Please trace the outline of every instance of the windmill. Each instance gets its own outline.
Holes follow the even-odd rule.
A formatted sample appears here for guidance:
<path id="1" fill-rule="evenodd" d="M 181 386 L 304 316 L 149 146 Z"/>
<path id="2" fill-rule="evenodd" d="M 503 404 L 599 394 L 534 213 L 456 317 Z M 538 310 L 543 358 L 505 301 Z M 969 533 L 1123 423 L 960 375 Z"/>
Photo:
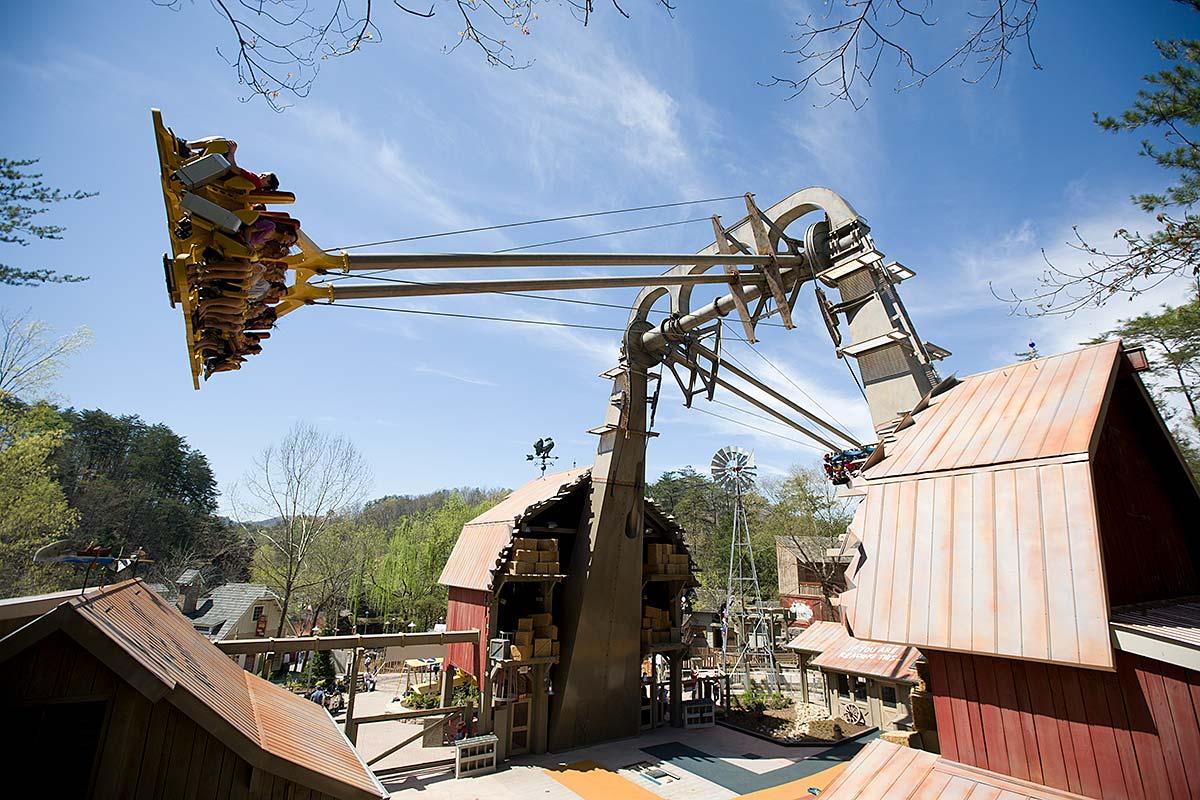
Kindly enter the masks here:
<path id="1" fill-rule="evenodd" d="M 723 447 L 714 456 L 711 463 L 711 472 L 715 483 L 733 494 L 733 528 L 730 546 L 727 591 L 722 623 L 722 668 L 728 674 L 743 670 L 745 690 L 751 688 L 750 676 L 752 661 L 765 665 L 771 687 L 778 690 L 778 681 L 773 652 L 774 645 L 772 629 L 764 612 L 759 582 L 742 495 L 753 486 L 757 473 L 753 452 L 737 447 Z M 737 634 L 737 647 L 731 667 L 728 634 L 731 629 Z"/>

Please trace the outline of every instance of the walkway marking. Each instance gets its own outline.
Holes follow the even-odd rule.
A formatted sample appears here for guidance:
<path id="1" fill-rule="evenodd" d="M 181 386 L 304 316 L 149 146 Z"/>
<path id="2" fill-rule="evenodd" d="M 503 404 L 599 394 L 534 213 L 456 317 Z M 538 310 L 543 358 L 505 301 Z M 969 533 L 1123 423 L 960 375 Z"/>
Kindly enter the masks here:
<path id="1" fill-rule="evenodd" d="M 547 775 L 585 800 L 655 800 L 663 800 L 660 796 L 644 788 L 616 773 L 608 770 L 594 761 L 584 760 L 556 768 L 545 769 Z"/>
<path id="2" fill-rule="evenodd" d="M 711 755 L 679 742 L 668 742 L 643 748 L 643 751 L 674 767 L 691 773 L 740 795 L 750 794 L 806 779 L 849 761 L 872 739 L 878 736 L 877 730 L 855 740 L 831 747 L 816 754 L 781 768 L 762 773 L 745 769 L 726 758 Z M 802 797 L 803 793 L 794 796 Z"/>
<path id="3" fill-rule="evenodd" d="M 847 767 L 848 763 L 842 763 L 796 781 L 761 790 L 740 796 L 740 800 L 798 800 L 802 798 L 806 800 L 811 796 L 808 791 L 811 787 L 823 791 Z"/>

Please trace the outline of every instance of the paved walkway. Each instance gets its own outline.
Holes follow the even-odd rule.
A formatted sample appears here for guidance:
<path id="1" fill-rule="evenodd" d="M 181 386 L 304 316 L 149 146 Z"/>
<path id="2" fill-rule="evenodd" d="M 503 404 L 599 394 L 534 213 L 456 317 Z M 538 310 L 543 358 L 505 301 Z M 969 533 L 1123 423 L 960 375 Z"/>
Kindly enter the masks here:
<path id="1" fill-rule="evenodd" d="M 622 800 L 626 798 L 677 800 L 729 800 L 738 796 L 760 800 L 799 800 L 810 797 L 808 787 L 824 788 L 863 744 L 851 743 L 834 748 L 820 746 L 784 747 L 721 726 L 687 731 L 666 727 L 629 739 L 582 748 L 565 753 L 516 758 L 495 774 L 454 781 L 452 770 L 383 781 L 394 797 L 420 796 L 429 800 L 529 800 Z"/>

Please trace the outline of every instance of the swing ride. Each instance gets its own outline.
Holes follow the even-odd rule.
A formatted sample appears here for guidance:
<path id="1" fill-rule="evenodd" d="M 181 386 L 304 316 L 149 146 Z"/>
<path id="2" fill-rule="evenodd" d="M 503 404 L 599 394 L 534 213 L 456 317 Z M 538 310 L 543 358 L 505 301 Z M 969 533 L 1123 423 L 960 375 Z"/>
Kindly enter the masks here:
<path id="1" fill-rule="evenodd" d="M 163 257 L 170 302 L 181 308 L 194 387 L 218 373 L 239 370 L 248 357 L 259 353 L 279 319 L 305 306 L 372 299 L 639 287 L 623 337 L 619 363 L 601 375 L 612 382 L 604 423 L 588 431 L 599 437 L 588 502 L 563 594 L 559 624 L 563 644 L 551 707 L 550 748 L 556 750 L 637 733 L 639 721 L 641 584 L 645 522 L 645 456 L 662 379 L 651 367 L 669 368 L 689 408 L 697 396 L 712 401 L 717 389 L 744 401 L 834 453 L 870 453 L 854 463 L 857 470 L 883 456 L 883 444 L 870 451 L 851 434 L 731 362 L 722 352 L 722 319 L 735 313 L 746 342 L 755 343 L 757 324 L 776 315 L 786 330 L 796 327 L 792 314 L 804 285 L 814 283 L 818 308 L 839 358 L 856 361 L 874 426 L 883 440 L 938 382 L 933 362 L 949 353 L 919 338 L 896 289 L 914 273 L 898 263 L 886 263 L 874 244 L 867 224 L 842 197 L 826 188 L 807 188 L 762 209 L 751 194 L 744 195 L 746 215 L 731 227 L 712 217 L 714 241 L 697 253 L 519 253 L 363 254 L 324 250 L 306 235 L 297 219 L 268 207 L 294 203 L 295 194 L 281 190 L 274 174 L 250 172 L 236 162 L 236 142 L 218 137 L 190 140 L 179 137 L 152 111 L 172 251 Z M 377 282 L 359 285 L 340 280 L 369 271 L 442 270 L 482 271 L 566 267 L 590 269 L 616 266 L 669 267 L 660 274 Z M 727 295 L 693 308 L 692 291 L 704 285 L 725 286 Z M 811 214 L 819 216 L 795 236 L 788 228 Z M 665 300 L 666 318 L 655 324 L 648 316 Z M 676 686 L 681 659 L 671 659 L 672 683 Z M 826 298 L 825 288 L 839 293 L 836 302 Z"/>

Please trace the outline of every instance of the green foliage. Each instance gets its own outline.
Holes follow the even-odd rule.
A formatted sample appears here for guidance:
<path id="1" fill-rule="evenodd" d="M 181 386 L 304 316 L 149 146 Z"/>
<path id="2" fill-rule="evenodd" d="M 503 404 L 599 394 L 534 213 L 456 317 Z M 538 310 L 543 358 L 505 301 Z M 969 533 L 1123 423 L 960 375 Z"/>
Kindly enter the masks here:
<path id="1" fill-rule="evenodd" d="M 1189 301 L 1177 306 L 1162 306 L 1159 311 L 1120 321 L 1115 328 L 1092 340 L 1093 343 L 1119 337 L 1127 345 L 1146 347 L 1150 367 L 1146 373 L 1147 383 L 1164 418 L 1175 423 L 1174 433 L 1194 473 L 1199 475 L 1200 457 L 1197 446 L 1200 435 L 1200 291 L 1195 291 Z M 1183 420 L 1175 419 L 1179 416 L 1171 402 L 1172 397 L 1181 400 L 1186 410 Z"/>
<path id="2" fill-rule="evenodd" d="M 647 487 L 647 493 L 656 503 L 675 516 L 686 533 L 686 540 L 694 561 L 700 570 L 700 607 L 717 607 L 723 600 L 727 585 L 730 546 L 733 527 L 733 495 L 718 485 L 709 477 L 702 475 L 689 467 L 676 471 L 668 471 Z M 778 593 L 774 533 L 765 525 L 770 503 L 759 493 L 753 490 L 743 495 L 761 591 L 764 599 Z"/>
<path id="3" fill-rule="evenodd" d="M 336 678 L 331 651 L 317 651 L 310 654 L 305 670 L 305 677 L 307 684 L 311 686 L 318 685 L 326 687 L 333 687 Z"/>
<path id="4" fill-rule="evenodd" d="M 69 502 L 79 513 L 78 537 L 128 551 L 140 546 L 158 563 L 156 572 L 164 579 L 173 580 L 181 569 L 192 565 L 210 568 L 212 579 L 240 580 L 245 578 L 249 549 L 241 534 L 216 515 L 218 488 L 207 458 L 164 424 L 148 424 L 135 415 L 114 416 L 100 410 L 64 411 L 70 431 L 55 459 L 56 472 Z"/>
<path id="5" fill-rule="evenodd" d="M 35 159 L 11 159 L 0 157 L 0 243 L 27 247 L 32 240 L 60 240 L 66 229 L 61 225 L 42 223 L 41 219 L 50 209 L 52 205 L 66 201 L 86 199 L 97 194 L 80 191 L 67 192 L 46 186 L 41 180 L 42 174 L 26 170 L 39 162 Z M 29 286 L 49 282 L 76 282 L 86 280 L 86 277 L 60 274 L 48 269 L 28 270 L 0 264 L 0 284 Z"/>
<path id="6" fill-rule="evenodd" d="M 15 596 L 62 588 L 63 574 L 48 567 L 32 565 L 32 557 L 39 547 L 71 534 L 79 516 L 69 505 L 61 487 L 53 477 L 51 463 L 54 454 L 64 440 L 67 423 L 56 410 L 45 404 L 27 407 L 0 396 L 0 551 L 0 595 Z"/>
<path id="7" fill-rule="evenodd" d="M 440 696 L 435 692 L 421 693 L 411 689 L 404 697 L 402 702 L 405 707 L 415 710 L 426 710 L 440 707 Z"/>
<path id="8" fill-rule="evenodd" d="M 480 693 L 476 684 L 471 683 L 454 690 L 452 697 L 451 704 L 455 706 L 468 705 L 478 708 L 480 704 Z"/>
<path id="9" fill-rule="evenodd" d="M 385 532 L 386 545 L 381 556 L 369 569 L 367 600 L 374 611 L 388 620 L 394 619 L 400 628 L 414 622 L 418 630 L 425 630 L 445 617 L 447 590 L 436 582 L 464 524 L 492 506 L 503 495 L 495 493 L 485 494 L 482 499 L 470 504 L 459 493 L 452 493 L 439 505 L 411 514 L 397 517 Z"/>
<path id="10" fill-rule="evenodd" d="M 771 692 L 758 688 L 752 687 L 739 695 L 735 695 L 736 701 L 743 710 L 753 713 L 762 713 L 765 709 L 780 710 L 793 706 L 793 699 L 777 691 Z"/>

